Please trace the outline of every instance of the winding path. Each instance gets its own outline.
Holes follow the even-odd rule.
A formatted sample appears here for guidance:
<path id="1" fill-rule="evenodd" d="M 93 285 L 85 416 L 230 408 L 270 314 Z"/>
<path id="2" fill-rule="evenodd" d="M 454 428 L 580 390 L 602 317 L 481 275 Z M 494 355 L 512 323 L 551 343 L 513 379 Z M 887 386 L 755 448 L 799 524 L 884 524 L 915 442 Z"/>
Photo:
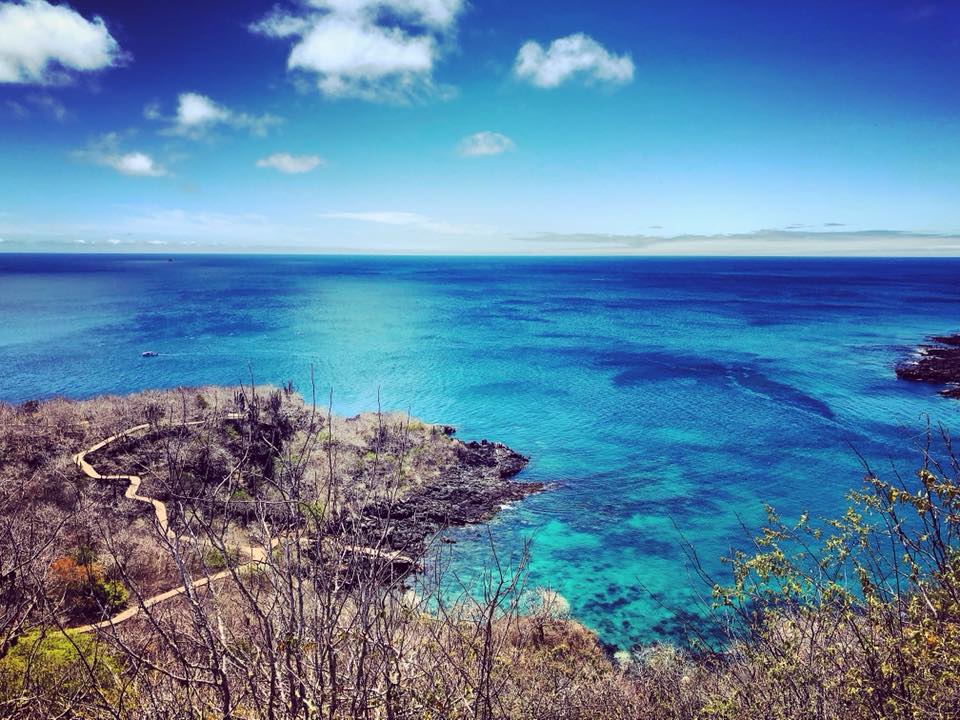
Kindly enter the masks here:
<path id="1" fill-rule="evenodd" d="M 138 494 L 143 479 L 137 475 L 101 475 L 85 457 L 119 440 L 149 429 L 151 423 L 144 423 L 123 430 L 74 455 L 72 459 L 79 469 L 88 477 L 95 480 L 124 481 L 128 483 L 124 496 L 130 500 L 151 504 L 158 528 L 172 542 L 179 538 L 169 525 L 168 513 L 165 503 L 155 498 Z M 137 615 L 140 611 L 186 593 L 191 589 L 199 588 L 228 577 L 243 569 L 266 561 L 268 556 L 265 547 L 242 545 L 234 548 L 247 557 L 248 561 L 235 567 L 202 577 L 146 599 L 101 622 L 70 628 L 74 632 L 85 633 L 116 626 Z M 347 552 L 359 554 L 396 564 L 414 566 L 415 562 L 410 558 L 398 552 L 389 552 L 373 548 L 346 544 L 340 547 Z M 204 424 L 206 420 L 179 422 L 178 427 L 188 427 Z M 226 421 L 243 418 L 240 414 L 233 413 L 225 416 Z M 282 539 L 275 536 L 269 544 L 272 550 Z"/>
<path id="2" fill-rule="evenodd" d="M 154 498 L 137 494 L 143 479 L 136 475 L 101 475 L 86 459 L 87 455 L 98 451 L 119 440 L 150 428 L 149 422 L 126 429 L 121 432 L 102 440 L 91 447 L 73 456 L 74 463 L 89 477 L 98 480 L 106 480 L 125 481 L 129 483 L 124 497 L 137 501 L 152 504 L 159 529 L 172 541 L 176 536 L 169 528 L 168 513 L 164 503 Z M 184 422 L 183 427 L 203 424 L 203 420 Z"/>

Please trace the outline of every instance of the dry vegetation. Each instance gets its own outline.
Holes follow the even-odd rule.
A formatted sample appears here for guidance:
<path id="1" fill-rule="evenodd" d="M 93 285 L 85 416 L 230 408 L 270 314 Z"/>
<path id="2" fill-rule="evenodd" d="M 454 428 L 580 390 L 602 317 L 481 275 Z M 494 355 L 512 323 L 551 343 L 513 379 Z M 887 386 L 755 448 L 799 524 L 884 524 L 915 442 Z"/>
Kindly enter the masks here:
<path id="1" fill-rule="evenodd" d="M 960 718 L 960 583 L 957 554 L 960 525 L 960 470 L 945 433 L 930 440 L 917 479 L 882 481 L 871 471 L 843 519 L 785 524 L 772 512 L 752 552 L 730 557 L 731 582 L 712 584 L 717 613 L 729 631 L 723 648 L 656 646 L 610 656 L 591 633 L 567 617 L 564 600 L 546 591 L 525 592 L 521 565 L 492 567 L 479 590 L 438 600 L 436 574 L 410 575 L 392 553 L 420 556 L 427 548 L 411 529 L 410 503 L 473 450 L 448 437 L 444 428 L 377 414 L 339 420 L 304 403 L 292 390 L 206 389 L 0 407 L 0 716 L 22 718 L 326 718 L 442 719 L 477 718 Z M 145 420 L 151 426 L 88 457 L 102 474 L 140 474 L 143 493 L 164 500 L 171 513 L 171 537 L 159 532 L 151 506 L 124 498 L 125 483 L 86 478 L 69 455 Z M 70 628 L 112 616 L 124 608 L 140 608 L 130 620 L 85 633 Z M 148 598 L 172 587 L 182 592 L 154 605 Z"/>

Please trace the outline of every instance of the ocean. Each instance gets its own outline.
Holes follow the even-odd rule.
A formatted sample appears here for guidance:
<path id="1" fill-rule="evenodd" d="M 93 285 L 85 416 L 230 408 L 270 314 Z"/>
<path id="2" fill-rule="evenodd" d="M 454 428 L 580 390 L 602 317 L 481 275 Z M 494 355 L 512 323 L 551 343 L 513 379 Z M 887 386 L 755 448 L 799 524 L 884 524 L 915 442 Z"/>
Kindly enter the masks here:
<path id="1" fill-rule="evenodd" d="M 960 403 L 937 397 L 936 388 L 896 380 L 893 366 L 928 335 L 960 330 L 960 259 L 422 258 L 276 256 L 0 255 L 0 400 L 14 402 L 60 395 L 76 397 L 185 385 L 286 382 L 309 394 L 311 368 L 322 403 L 332 389 L 335 411 L 346 415 L 382 407 L 457 426 L 459 437 L 497 439 L 532 458 L 521 478 L 549 483 L 550 490 L 507 509 L 487 526 L 454 532 L 452 568 L 467 578 L 491 561 L 490 540 L 501 558 L 514 557 L 530 541 L 529 587 L 548 587 L 568 599 L 573 615 L 615 646 L 676 639 L 688 621 L 696 622 L 710 590 L 692 569 L 683 545 L 689 543 L 708 571 L 725 580 L 719 558 L 749 544 L 747 530 L 759 528 L 767 502 L 787 518 L 836 515 L 864 475 L 858 452 L 881 474 L 914 472 L 926 418 L 957 428 Z"/>

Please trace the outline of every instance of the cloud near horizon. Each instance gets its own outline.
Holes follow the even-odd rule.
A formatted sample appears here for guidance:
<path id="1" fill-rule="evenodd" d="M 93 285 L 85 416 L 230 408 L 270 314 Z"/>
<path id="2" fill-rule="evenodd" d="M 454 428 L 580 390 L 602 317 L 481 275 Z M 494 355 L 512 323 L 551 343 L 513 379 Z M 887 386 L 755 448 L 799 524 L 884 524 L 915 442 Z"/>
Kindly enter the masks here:
<path id="1" fill-rule="evenodd" d="M 546 89 L 555 88 L 570 80 L 580 79 L 590 83 L 605 83 L 615 85 L 627 84 L 633 80 L 635 67 L 630 54 L 615 55 L 591 37 L 582 32 L 554 40 L 546 50 L 536 41 L 527 41 L 519 50 L 515 61 L 514 72 L 517 77 L 537 87 Z"/>
<path id="2" fill-rule="evenodd" d="M 249 27 L 252 32 L 271 38 L 293 41 L 287 63 L 287 70 L 313 76 L 318 90 L 330 99 L 353 98 L 375 101 L 402 101 L 436 92 L 432 71 L 443 50 L 444 44 L 456 31 L 457 19 L 466 4 L 464 0 L 307 0 L 287 11 L 279 8 Z"/>
<path id="3" fill-rule="evenodd" d="M 500 133 L 488 131 L 481 131 L 473 134 L 463 139 L 458 146 L 458 151 L 461 156 L 468 157 L 477 157 L 497 155 L 514 150 L 517 145 L 508 137 Z"/>
<path id="4" fill-rule="evenodd" d="M 119 205 L 111 218 L 99 224 L 26 223 L 0 211 L 0 236 L 7 240 L 3 251 L 69 251 L 71 247 L 87 251 L 124 249 L 146 251 L 162 242 L 171 251 L 347 253 L 374 252 L 385 254 L 442 253 L 454 255 L 591 256 L 649 257 L 678 256 L 766 256 L 770 257 L 873 256 L 939 256 L 960 257 L 960 233 L 915 232 L 896 230 L 795 231 L 776 229 L 726 234 L 626 235 L 590 233 L 569 234 L 547 233 L 523 237 L 494 227 L 447 222 L 421 213 L 397 211 L 329 212 L 313 216 L 321 222 L 367 223 L 383 228 L 383 232 L 365 229 L 359 233 L 369 244 L 364 248 L 352 244 L 346 228 L 328 228 L 305 219 L 299 221 L 256 213 L 234 213 L 203 210 L 132 208 L 125 214 Z"/>
<path id="5" fill-rule="evenodd" d="M 0 84 L 63 84 L 70 81 L 72 72 L 89 72 L 105 69 L 119 64 L 123 58 L 119 45 L 99 15 L 90 21 L 66 5 L 54 5 L 42 0 L 27 0 L 23 2 L 0 2 Z"/>
<path id="6" fill-rule="evenodd" d="M 325 220 L 341 220 L 365 222 L 381 225 L 396 226 L 436 233 L 451 235 L 468 235 L 487 236 L 499 232 L 496 228 L 481 225 L 459 224 L 435 219 L 419 213 L 396 211 L 372 211 L 368 212 L 334 212 L 322 213 L 317 216 Z"/>
<path id="7" fill-rule="evenodd" d="M 275 153 L 275 154 L 259 159 L 256 164 L 258 168 L 271 168 L 286 174 L 303 174 L 311 171 L 320 166 L 325 164 L 324 159 L 316 155 L 305 155 L 297 156 L 286 153 Z"/>

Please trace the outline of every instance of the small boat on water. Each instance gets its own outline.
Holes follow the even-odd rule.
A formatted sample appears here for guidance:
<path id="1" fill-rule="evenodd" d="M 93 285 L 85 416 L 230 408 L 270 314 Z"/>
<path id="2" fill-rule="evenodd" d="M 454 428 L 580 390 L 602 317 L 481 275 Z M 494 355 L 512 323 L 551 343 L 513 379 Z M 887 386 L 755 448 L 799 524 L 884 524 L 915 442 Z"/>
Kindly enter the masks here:
<path id="1" fill-rule="evenodd" d="M 156 357 L 160 354 L 159 353 L 155 351 L 145 351 L 141 353 L 142 358 L 143 357 Z"/>

